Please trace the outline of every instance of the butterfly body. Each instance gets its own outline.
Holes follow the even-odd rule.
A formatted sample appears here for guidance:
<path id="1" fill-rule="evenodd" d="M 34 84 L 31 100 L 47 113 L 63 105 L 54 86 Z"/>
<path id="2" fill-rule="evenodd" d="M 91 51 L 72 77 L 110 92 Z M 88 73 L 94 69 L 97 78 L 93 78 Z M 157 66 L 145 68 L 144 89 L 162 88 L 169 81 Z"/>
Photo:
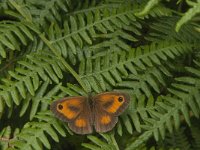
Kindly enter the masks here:
<path id="1" fill-rule="evenodd" d="M 89 134 L 93 132 L 93 126 L 97 132 L 106 132 L 110 130 L 114 127 L 118 120 L 118 116 L 126 109 L 130 100 L 130 98 L 128 94 L 117 92 L 106 92 L 94 96 L 84 97 L 85 96 L 72 97 L 64 98 L 60 100 L 54 101 L 51 105 L 51 109 L 54 114 L 60 119 L 68 123 L 70 129 L 76 133 L 79 134 Z"/>

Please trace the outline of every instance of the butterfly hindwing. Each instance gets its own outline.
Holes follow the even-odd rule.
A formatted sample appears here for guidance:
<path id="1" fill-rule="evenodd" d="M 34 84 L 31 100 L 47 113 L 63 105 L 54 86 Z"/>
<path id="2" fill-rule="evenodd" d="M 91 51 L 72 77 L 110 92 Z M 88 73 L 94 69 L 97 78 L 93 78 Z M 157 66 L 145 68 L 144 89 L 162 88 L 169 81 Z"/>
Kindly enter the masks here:
<path id="1" fill-rule="evenodd" d="M 73 131 L 78 134 L 88 134 L 92 132 L 92 128 L 91 126 L 92 120 L 92 116 L 88 101 L 86 97 L 81 96 L 79 97 L 72 97 L 66 98 L 56 101 L 51 104 L 51 109 L 52 111 L 56 116 L 57 117 L 62 120 L 68 122 L 69 128 Z"/>
<path id="2" fill-rule="evenodd" d="M 93 104 L 94 121 L 94 125 L 97 132 L 106 132 L 110 130 L 114 127 L 118 120 L 118 116 L 126 109 L 129 103 L 130 99 L 130 98 L 127 94 L 119 92 L 106 92 L 97 95 L 92 98 L 93 100 L 94 106 Z"/>
<path id="3" fill-rule="evenodd" d="M 94 118 L 94 124 L 96 132 L 105 132 L 109 131 L 114 127 L 118 120 L 118 117 L 111 115 L 103 110 L 104 109 L 97 107 L 99 108 L 95 107 L 94 110 L 95 115 Z"/>

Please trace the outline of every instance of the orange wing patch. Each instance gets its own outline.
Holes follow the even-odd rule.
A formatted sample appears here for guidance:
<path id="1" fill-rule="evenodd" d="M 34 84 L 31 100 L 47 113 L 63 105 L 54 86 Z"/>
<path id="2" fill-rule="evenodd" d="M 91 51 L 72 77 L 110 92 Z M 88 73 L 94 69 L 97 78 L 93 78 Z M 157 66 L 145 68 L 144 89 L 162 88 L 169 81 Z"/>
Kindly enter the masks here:
<path id="1" fill-rule="evenodd" d="M 86 120 L 82 119 L 77 119 L 75 122 L 75 124 L 76 126 L 81 128 L 82 127 L 86 127 L 87 123 L 86 124 Z"/>
<path id="2" fill-rule="evenodd" d="M 64 101 L 60 103 L 57 104 L 57 111 L 64 115 L 65 116 L 69 119 L 73 119 L 76 118 L 80 111 L 81 105 L 81 101 L 77 99 L 75 99 L 68 101 Z"/>
<path id="3" fill-rule="evenodd" d="M 100 100 L 104 107 L 107 112 L 112 113 L 118 112 L 116 111 L 122 106 L 124 102 L 124 98 L 123 96 L 113 95 L 102 95 L 101 97 L 100 95 Z"/>
<path id="4" fill-rule="evenodd" d="M 111 120 L 110 116 L 106 115 L 107 116 L 102 116 L 100 121 L 102 125 L 103 124 L 108 124 L 112 121 Z"/>
<path id="5" fill-rule="evenodd" d="M 114 100 L 111 106 L 107 108 L 107 112 L 111 113 L 115 113 L 123 103 L 123 98 L 121 101 L 120 98 L 122 97 L 114 96 Z"/>

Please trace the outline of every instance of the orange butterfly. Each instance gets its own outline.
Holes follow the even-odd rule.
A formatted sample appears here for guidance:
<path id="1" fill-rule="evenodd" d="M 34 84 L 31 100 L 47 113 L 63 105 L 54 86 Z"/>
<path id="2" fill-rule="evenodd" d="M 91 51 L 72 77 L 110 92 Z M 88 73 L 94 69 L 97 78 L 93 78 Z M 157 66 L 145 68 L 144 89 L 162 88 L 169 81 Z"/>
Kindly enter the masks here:
<path id="1" fill-rule="evenodd" d="M 60 119 L 67 122 L 70 129 L 74 132 L 78 134 L 88 134 L 93 132 L 93 128 L 92 127 L 94 126 L 96 131 L 99 132 L 105 132 L 109 131 L 114 127 L 118 120 L 118 116 L 126 109 L 129 103 L 130 99 L 129 95 L 125 93 L 115 92 L 105 92 L 92 97 L 79 96 L 75 97 L 64 98 L 56 101 L 51 104 L 51 109 L 54 114 Z"/>

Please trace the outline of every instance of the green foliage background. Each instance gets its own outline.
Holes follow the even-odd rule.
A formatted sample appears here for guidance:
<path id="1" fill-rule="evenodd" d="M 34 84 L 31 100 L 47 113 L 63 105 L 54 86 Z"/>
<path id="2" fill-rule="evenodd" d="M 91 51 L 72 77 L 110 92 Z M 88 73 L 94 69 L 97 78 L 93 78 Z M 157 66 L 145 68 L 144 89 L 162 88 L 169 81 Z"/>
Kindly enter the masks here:
<path id="1" fill-rule="evenodd" d="M 0 149 L 38 150 L 43 149 L 72 149 L 115 150 L 124 149 L 128 150 L 139 149 L 143 150 L 152 149 L 168 149 L 195 150 L 200 149 L 200 122 L 199 118 L 200 112 L 200 21 L 200 0 L 169 0 L 165 1 L 152 0 L 41 0 L 0 0 L 0 7 L 0 136 Z M 114 90 L 127 91 L 131 97 L 131 103 L 125 113 L 119 117 L 119 121 L 113 130 L 105 134 L 95 133 L 88 135 L 75 135 L 68 128 L 66 124 L 56 119 L 50 111 L 49 106 L 52 101 L 66 96 L 85 95 L 90 92 L 97 93 Z"/>

